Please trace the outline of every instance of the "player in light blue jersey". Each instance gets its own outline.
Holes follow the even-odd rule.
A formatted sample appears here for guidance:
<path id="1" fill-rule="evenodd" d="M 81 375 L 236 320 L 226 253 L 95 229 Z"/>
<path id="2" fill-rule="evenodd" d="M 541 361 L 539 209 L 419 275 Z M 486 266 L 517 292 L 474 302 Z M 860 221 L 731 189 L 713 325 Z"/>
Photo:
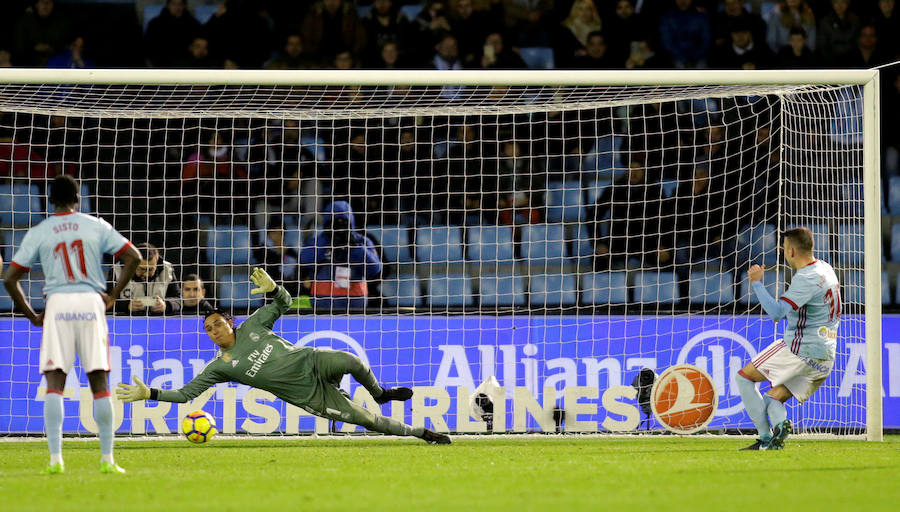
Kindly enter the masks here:
<path id="1" fill-rule="evenodd" d="M 62 453 L 63 392 L 67 375 L 73 367 L 76 353 L 87 376 L 94 395 L 93 414 L 98 427 L 101 449 L 101 473 L 124 473 L 113 459 L 113 407 L 108 389 L 109 355 L 108 329 L 105 312 L 115 301 L 133 275 L 142 258 L 139 251 L 110 225 L 101 219 L 77 212 L 79 202 L 77 182 L 69 175 L 56 176 L 50 187 L 48 202 L 54 205 L 56 213 L 29 230 L 14 255 L 4 277 L 4 285 L 17 307 L 35 326 L 43 327 L 40 355 L 40 371 L 45 376 L 47 384 L 44 406 L 44 418 L 50 452 L 50 463 L 44 473 L 55 474 L 64 472 Z M 19 281 L 39 261 L 45 274 L 46 309 L 43 313 L 35 312 L 23 294 Z M 105 278 L 101 266 L 103 254 L 112 254 L 121 259 L 125 267 L 117 284 L 107 295 Z"/>
<path id="2" fill-rule="evenodd" d="M 811 231 L 805 227 L 787 230 L 783 236 L 782 248 L 785 261 L 795 272 L 789 289 L 776 301 L 761 283 L 764 268 L 755 264 L 749 269 L 748 277 L 763 309 L 773 321 L 777 322 L 783 318 L 787 321 L 783 338 L 771 344 L 740 370 L 735 378 L 746 410 L 757 428 L 759 440 L 743 450 L 783 449 L 784 441 L 791 432 L 792 426 L 783 403 L 793 397 L 803 404 L 824 381 L 833 368 L 836 349 L 837 333 L 841 312 L 840 285 L 833 269 L 829 264 L 813 256 L 814 243 Z M 758 391 L 756 383 L 769 380 L 771 387 L 764 397 Z"/>

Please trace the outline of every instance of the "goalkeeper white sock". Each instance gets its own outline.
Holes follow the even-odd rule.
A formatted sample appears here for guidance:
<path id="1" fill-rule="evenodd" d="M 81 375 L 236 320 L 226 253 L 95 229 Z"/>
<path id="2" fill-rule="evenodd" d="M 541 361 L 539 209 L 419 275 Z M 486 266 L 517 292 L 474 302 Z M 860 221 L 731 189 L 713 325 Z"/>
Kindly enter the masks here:
<path id="1" fill-rule="evenodd" d="M 44 400 L 44 417 L 45 427 L 50 455 L 50 465 L 54 465 L 63 462 L 61 451 L 62 443 L 62 426 L 64 414 L 63 399 L 62 391 L 52 390 L 48 390 Z"/>
<path id="2" fill-rule="evenodd" d="M 786 407 L 782 402 L 767 395 L 764 398 L 766 405 L 767 415 L 773 426 L 781 424 L 787 417 Z"/>
<path id="3" fill-rule="evenodd" d="M 114 465 L 113 452 L 113 442 L 114 434 L 113 430 L 114 414 L 112 403 L 109 391 L 95 394 L 93 404 L 93 416 L 98 428 L 98 435 L 100 440 L 101 454 L 101 462 L 106 462 Z"/>
<path id="4" fill-rule="evenodd" d="M 748 414 L 753 421 L 756 427 L 761 440 L 768 440 L 772 436 L 766 409 L 766 405 L 757 387 L 756 383 L 745 377 L 739 372 L 735 379 L 745 408 Z"/>

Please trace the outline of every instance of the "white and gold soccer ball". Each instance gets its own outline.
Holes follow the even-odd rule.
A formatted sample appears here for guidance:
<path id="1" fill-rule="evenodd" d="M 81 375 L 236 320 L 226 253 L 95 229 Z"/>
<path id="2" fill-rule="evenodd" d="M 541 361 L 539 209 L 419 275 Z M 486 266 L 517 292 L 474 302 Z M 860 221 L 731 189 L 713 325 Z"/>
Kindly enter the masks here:
<path id="1" fill-rule="evenodd" d="M 188 440 L 194 443 L 205 443 L 212 439 L 217 432 L 215 421 L 211 414 L 201 410 L 197 410 L 187 415 L 182 422 L 182 433 L 186 436 Z"/>

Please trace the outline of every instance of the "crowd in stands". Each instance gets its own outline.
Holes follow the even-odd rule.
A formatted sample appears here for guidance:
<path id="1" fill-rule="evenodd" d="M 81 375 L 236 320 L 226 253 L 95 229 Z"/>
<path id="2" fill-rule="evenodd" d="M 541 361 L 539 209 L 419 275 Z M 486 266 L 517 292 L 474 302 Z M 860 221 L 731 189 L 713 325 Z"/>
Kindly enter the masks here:
<path id="1" fill-rule="evenodd" d="M 134 66 L 135 62 L 155 68 L 196 68 L 301 69 L 328 68 L 512 69 L 525 67 L 521 48 L 552 47 L 555 68 L 625 69 L 654 68 L 712 68 L 737 69 L 845 67 L 871 67 L 899 58 L 900 15 L 893 0 L 786 0 L 782 2 L 723 0 L 427 0 L 423 3 L 410 0 L 324 0 L 317 1 L 259 0 L 197 1 L 166 0 L 160 11 L 145 8 L 161 2 L 135 1 L 134 12 L 120 21 L 143 43 L 126 62 L 111 60 L 96 63 L 92 56 L 99 45 L 108 43 L 85 23 L 71 21 L 82 3 L 57 5 L 53 0 L 4 1 L 0 13 L 8 30 L 0 32 L 0 65 L 85 68 Z M 144 16 L 144 29 L 136 22 Z"/>

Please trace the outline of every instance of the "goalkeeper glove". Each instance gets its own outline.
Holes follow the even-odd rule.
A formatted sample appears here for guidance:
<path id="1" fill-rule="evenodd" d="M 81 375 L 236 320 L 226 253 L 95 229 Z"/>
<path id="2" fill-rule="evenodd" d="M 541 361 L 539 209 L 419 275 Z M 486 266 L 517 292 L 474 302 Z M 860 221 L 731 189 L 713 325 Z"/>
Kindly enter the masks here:
<path id="1" fill-rule="evenodd" d="M 142 381 L 138 376 L 133 376 L 134 385 L 130 385 L 123 383 L 119 383 L 116 393 L 117 398 L 125 402 L 131 402 L 150 398 L 150 390 Z"/>
<path id="2" fill-rule="evenodd" d="M 251 290 L 250 293 L 253 294 L 267 293 L 275 290 L 276 284 L 272 278 L 261 268 L 255 268 L 249 279 L 258 287 Z"/>

